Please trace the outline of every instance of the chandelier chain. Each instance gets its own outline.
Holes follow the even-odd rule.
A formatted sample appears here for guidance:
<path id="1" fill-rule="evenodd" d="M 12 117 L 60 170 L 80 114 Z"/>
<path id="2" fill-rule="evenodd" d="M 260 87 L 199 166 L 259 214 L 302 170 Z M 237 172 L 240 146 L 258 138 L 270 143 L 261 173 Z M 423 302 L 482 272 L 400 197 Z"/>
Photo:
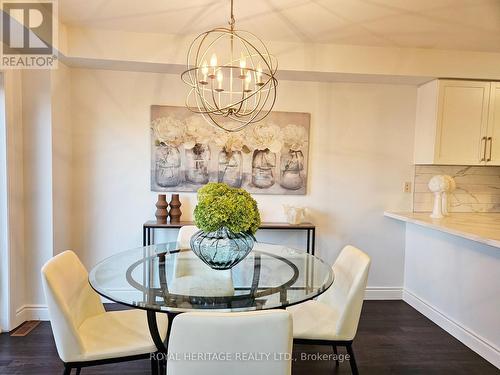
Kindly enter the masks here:
<path id="1" fill-rule="evenodd" d="M 235 22 L 234 11 L 234 2 L 235 1 L 231 0 L 231 11 L 229 24 L 231 28 L 231 30 L 233 30 L 235 25 L 236 20 Z"/>

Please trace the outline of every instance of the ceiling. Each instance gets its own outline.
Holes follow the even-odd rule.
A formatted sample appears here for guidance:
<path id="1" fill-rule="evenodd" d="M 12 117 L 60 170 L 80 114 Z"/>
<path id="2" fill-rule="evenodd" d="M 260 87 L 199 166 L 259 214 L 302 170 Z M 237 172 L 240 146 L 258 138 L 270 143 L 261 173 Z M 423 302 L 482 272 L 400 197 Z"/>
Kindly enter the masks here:
<path id="1" fill-rule="evenodd" d="M 264 40 L 364 45 L 371 46 L 404 47 L 500 52 L 500 0 L 235 0 L 236 27 L 254 32 Z M 217 26 L 227 25 L 230 0 L 59 0 L 61 21 L 69 25 L 102 29 L 173 34 L 183 35 L 196 34 Z"/>

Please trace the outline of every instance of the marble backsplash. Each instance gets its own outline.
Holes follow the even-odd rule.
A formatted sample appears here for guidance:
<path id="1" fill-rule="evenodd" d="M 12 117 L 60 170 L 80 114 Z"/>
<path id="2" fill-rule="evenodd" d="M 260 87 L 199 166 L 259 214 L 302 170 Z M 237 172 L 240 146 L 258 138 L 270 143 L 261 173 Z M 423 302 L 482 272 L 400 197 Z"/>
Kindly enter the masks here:
<path id="1" fill-rule="evenodd" d="M 457 187 L 455 191 L 449 196 L 449 212 L 500 212 L 500 167 L 486 166 L 481 167 L 471 166 L 447 166 L 425 165 L 415 165 L 415 173 L 413 203 L 414 212 L 432 212 L 434 195 L 429 190 L 427 184 L 434 175 L 443 174 L 450 175 L 455 179 Z"/>

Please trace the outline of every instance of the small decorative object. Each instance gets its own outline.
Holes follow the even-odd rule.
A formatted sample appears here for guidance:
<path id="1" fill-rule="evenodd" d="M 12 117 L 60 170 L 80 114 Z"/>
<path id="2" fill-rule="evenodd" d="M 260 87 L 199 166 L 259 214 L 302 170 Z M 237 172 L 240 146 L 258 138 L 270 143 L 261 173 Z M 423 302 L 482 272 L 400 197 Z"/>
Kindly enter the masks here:
<path id="1" fill-rule="evenodd" d="M 162 224 L 163 224 L 167 223 L 168 213 L 168 203 L 166 200 L 166 195 L 164 194 L 158 194 L 158 199 L 156 203 L 157 210 L 156 210 L 155 214 L 157 221 L 157 223 Z"/>
<path id="2" fill-rule="evenodd" d="M 287 220 L 288 223 L 293 225 L 300 224 L 304 221 L 305 215 L 305 208 L 301 207 L 297 207 L 288 205 L 283 205 L 283 206 Z"/>
<path id="3" fill-rule="evenodd" d="M 302 195 L 306 193 L 308 182 L 308 173 L 310 114 L 293 112 L 271 112 L 265 120 L 249 126 L 240 132 L 230 132 L 216 128 L 207 123 L 200 115 L 195 115 L 184 107 L 152 105 L 151 110 L 151 187 L 151 191 L 176 193 L 195 192 L 207 182 L 218 182 L 225 183 L 232 187 L 242 187 L 252 194 L 295 195 Z M 229 128 L 235 126 L 228 123 Z M 224 120 L 230 122 L 230 117 Z"/>
<path id="4" fill-rule="evenodd" d="M 176 223 L 180 222 L 180 218 L 182 214 L 182 212 L 180 208 L 182 204 L 181 203 L 179 198 L 179 194 L 172 194 L 172 198 L 169 204 L 170 205 L 170 209 L 169 214 L 171 223 Z"/>
<path id="5" fill-rule="evenodd" d="M 443 205 L 442 207 L 443 199 L 443 195 L 449 188 L 449 180 L 444 177 L 446 176 L 441 175 L 437 175 L 432 177 L 428 185 L 430 191 L 434 193 L 434 202 L 433 211 L 430 217 L 436 219 L 441 219 L 444 217 L 443 212 Z"/>
<path id="6" fill-rule="evenodd" d="M 180 169 L 181 163 L 181 157 L 178 147 L 182 144 L 183 140 L 184 128 L 182 122 L 172 117 L 162 117 L 152 121 L 152 128 L 154 136 L 154 153 L 152 157 L 155 162 L 154 171 L 154 178 L 157 185 L 163 187 L 173 187 L 178 185 L 181 181 L 181 173 Z"/>
<path id="7" fill-rule="evenodd" d="M 254 235 L 260 224 L 260 216 L 256 201 L 243 189 L 232 188 L 222 183 L 209 183 L 198 190 L 198 203 L 194 211 L 195 224 L 201 230 L 193 235 L 190 242 L 192 250 L 201 260 L 214 269 L 222 270 L 232 268 L 247 256 L 252 249 L 255 241 Z"/>
<path id="8" fill-rule="evenodd" d="M 448 216 L 449 214 L 449 207 L 448 195 L 452 193 L 456 188 L 456 183 L 453 177 L 452 177 L 448 175 L 444 175 L 444 177 L 448 182 L 448 188 L 442 195 L 442 212 L 444 216 Z"/>
<path id="9" fill-rule="evenodd" d="M 276 58 L 270 54 L 267 48 L 261 40 L 252 33 L 236 29 L 233 11 L 233 0 L 231 0 L 231 15 L 228 27 L 218 27 L 205 32 L 196 37 L 190 46 L 187 56 L 187 67 L 180 77 L 190 88 L 186 101 L 186 107 L 190 110 L 197 113 L 209 123 L 222 129 L 233 132 L 241 130 L 250 124 L 259 122 L 269 114 L 276 100 L 276 87 L 278 82 L 276 77 L 277 65 Z"/>

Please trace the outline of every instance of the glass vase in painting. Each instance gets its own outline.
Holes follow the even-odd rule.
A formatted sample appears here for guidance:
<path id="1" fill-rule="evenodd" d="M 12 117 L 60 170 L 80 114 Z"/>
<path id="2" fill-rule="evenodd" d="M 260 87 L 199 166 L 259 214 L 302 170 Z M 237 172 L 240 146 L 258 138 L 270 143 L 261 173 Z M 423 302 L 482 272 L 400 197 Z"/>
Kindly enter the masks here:
<path id="1" fill-rule="evenodd" d="M 155 177 L 157 185 L 164 187 L 175 187 L 181 182 L 181 174 L 180 170 L 181 162 L 181 158 L 180 153 L 177 147 L 166 145 L 158 145 L 155 149 L 155 158 L 156 162 L 155 169 Z"/>
<path id="2" fill-rule="evenodd" d="M 253 185 L 259 188 L 268 188 L 274 185 L 275 181 L 276 153 L 271 152 L 268 148 L 264 150 L 255 150 L 253 154 L 252 165 L 252 181 Z"/>
<path id="3" fill-rule="evenodd" d="M 242 155 L 241 151 L 237 151 L 227 152 L 223 150 L 219 154 L 219 158 L 218 165 L 219 163 L 218 174 L 218 182 L 224 183 L 232 187 L 241 187 L 242 183 Z"/>
<path id="4" fill-rule="evenodd" d="M 196 184 L 204 184 L 208 183 L 209 179 L 209 174 L 210 150 L 209 146 L 205 144 L 201 144 L 197 143 L 193 148 L 186 150 L 186 181 Z"/>
<path id="5" fill-rule="evenodd" d="M 281 155 L 280 170 L 280 185 L 284 188 L 290 190 L 298 190 L 304 186 L 304 179 L 303 175 L 304 165 L 304 157 L 302 151 L 298 150 L 298 151 L 289 150 Z"/>

